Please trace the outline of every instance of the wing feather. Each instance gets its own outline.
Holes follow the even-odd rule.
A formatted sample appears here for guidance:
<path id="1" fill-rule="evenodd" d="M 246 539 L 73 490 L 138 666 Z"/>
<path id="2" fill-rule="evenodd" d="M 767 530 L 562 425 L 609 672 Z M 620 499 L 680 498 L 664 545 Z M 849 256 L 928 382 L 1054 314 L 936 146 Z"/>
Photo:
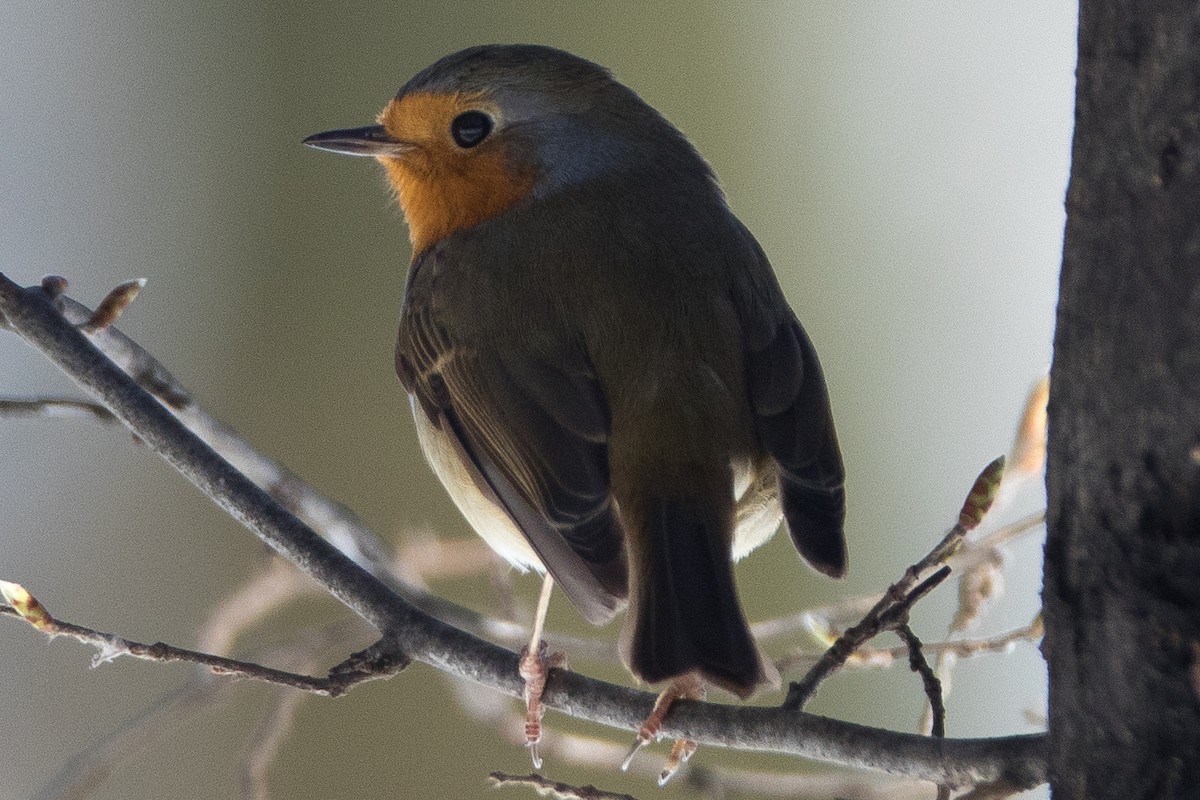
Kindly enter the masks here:
<path id="1" fill-rule="evenodd" d="M 434 323 L 429 313 L 415 310 L 405 314 L 396 366 L 404 384 L 417 400 L 417 406 L 452 443 L 480 491 L 497 505 L 522 532 L 541 561 L 583 615 L 595 624 L 605 622 L 617 612 L 627 594 L 627 574 L 622 530 L 612 503 L 608 463 L 609 416 L 605 398 L 585 353 L 564 343 L 555 353 L 534 356 L 513 347 L 480 349 L 454 345 L 449 334 Z"/>
<path id="2" fill-rule="evenodd" d="M 818 570 L 837 577 L 845 573 L 847 559 L 843 528 L 845 514 L 844 471 L 825 380 L 813 344 L 788 306 L 766 258 L 749 232 L 742 228 L 743 258 L 747 263 L 745 282 L 734 293 L 746 343 L 745 366 L 748 393 L 757 436 L 779 467 L 781 507 L 793 541 L 801 555 Z"/>

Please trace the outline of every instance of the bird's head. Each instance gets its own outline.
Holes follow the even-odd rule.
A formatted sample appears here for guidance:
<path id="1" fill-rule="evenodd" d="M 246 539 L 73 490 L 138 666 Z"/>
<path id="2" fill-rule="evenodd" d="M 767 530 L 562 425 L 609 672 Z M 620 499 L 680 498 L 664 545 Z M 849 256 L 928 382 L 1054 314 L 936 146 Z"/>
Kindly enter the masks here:
<path id="1" fill-rule="evenodd" d="M 443 58 L 415 75 L 381 111 L 377 125 L 318 133 L 303 140 L 306 145 L 338 153 L 375 157 L 386 169 L 409 225 L 416 254 L 451 234 L 488 220 L 517 204 L 624 169 L 636 171 L 639 165 L 700 158 L 679 132 L 633 92 L 614 80 L 605 68 L 551 47 L 528 45 L 489 45 L 470 48 Z"/>

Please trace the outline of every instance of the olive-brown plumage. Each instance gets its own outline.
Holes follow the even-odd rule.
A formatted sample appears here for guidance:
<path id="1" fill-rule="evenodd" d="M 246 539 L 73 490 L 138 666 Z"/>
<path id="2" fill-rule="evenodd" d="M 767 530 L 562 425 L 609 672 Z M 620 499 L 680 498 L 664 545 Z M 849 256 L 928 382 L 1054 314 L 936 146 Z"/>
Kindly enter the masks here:
<path id="1" fill-rule="evenodd" d="M 386 168 L 409 223 L 414 247 L 396 351 L 397 372 L 410 395 L 423 449 L 460 508 L 484 538 L 518 567 L 548 570 L 587 619 L 603 623 L 628 602 L 621 651 L 633 674 L 653 683 L 693 673 L 745 697 L 770 675 L 756 648 L 737 598 L 731 563 L 773 534 L 782 516 L 803 558 L 827 575 L 845 572 L 843 472 L 824 380 L 811 343 L 791 311 L 759 246 L 729 209 L 707 165 L 678 130 L 602 68 L 561 51 L 535 46 L 484 46 L 450 55 L 415 76 L 380 115 L 380 125 L 309 137 L 315 147 L 376 157 Z"/>

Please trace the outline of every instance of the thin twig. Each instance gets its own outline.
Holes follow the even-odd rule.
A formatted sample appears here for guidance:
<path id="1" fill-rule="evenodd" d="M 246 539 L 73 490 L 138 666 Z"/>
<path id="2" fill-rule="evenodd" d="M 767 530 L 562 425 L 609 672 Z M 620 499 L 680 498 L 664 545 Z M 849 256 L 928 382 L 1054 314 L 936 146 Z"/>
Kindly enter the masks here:
<path id="1" fill-rule="evenodd" d="M 780 637 L 810 628 L 813 619 L 834 620 L 859 620 L 885 596 L 881 593 L 846 598 L 827 605 L 753 623 L 751 627 L 756 639 L 761 642 L 771 638 Z M 956 571 L 969 571 L 982 562 L 991 560 L 999 547 L 1016 540 L 1040 528 L 1045 522 L 1045 511 L 1039 511 L 990 531 L 978 538 L 964 540 L 959 549 L 944 562 Z"/>
<path id="2" fill-rule="evenodd" d="M 406 654 L 438 668 L 518 697 L 522 687 L 517 671 L 517 655 L 443 623 L 416 608 L 312 531 L 215 452 L 111 362 L 59 313 L 49 292 L 40 287 L 25 290 L 0 275 L 0 312 L 11 326 L 113 412 L 148 445 L 221 506 L 393 641 L 402 643 Z M 662 729 L 665 736 L 745 749 L 775 751 L 961 785 L 1006 779 L 1032 786 L 1045 781 L 1045 736 L 1012 736 L 993 739 L 942 740 L 934 747 L 928 738 L 858 726 L 813 715 L 768 708 L 681 702 Z M 554 672 L 547 686 L 545 704 L 571 715 L 628 730 L 635 730 L 653 705 L 654 695 L 608 684 L 575 673 Z"/>
<path id="3" fill-rule="evenodd" d="M 1003 585 L 1003 556 L 998 548 L 988 548 L 983 552 L 984 558 L 971 566 L 958 579 L 958 603 L 948 629 L 948 635 L 953 636 L 977 625 L 990 601 L 1001 593 Z M 934 670 L 941 684 L 943 700 L 949 696 L 952 688 L 952 674 L 959 657 L 951 651 L 943 650 L 937 654 Z M 933 717 L 933 707 L 926 703 L 919 726 L 920 732 L 927 732 L 931 729 Z"/>
<path id="4" fill-rule="evenodd" d="M 984 654 L 1009 652 L 1016 643 L 1023 641 L 1036 641 L 1042 637 L 1042 627 L 1040 617 L 1029 625 L 987 637 L 948 640 L 924 643 L 923 651 L 937 655 L 948 653 L 960 658 L 966 658 Z M 906 646 L 900 645 L 895 647 L 877 649 L 861 647 L 845 662 L 844 667 L 877 668 L 889 666 L 909 652 Z M 777 668 L 782 672 L 805 662 L 815 661 L 820 658 L 820 653 L 797 651 L 776 662 Z"/>
<path id="5" fill-rule="evenodd" d="M 1047 406 L 1049 394 L 1049 375 L 1042 377 L 1028 392 L 1007 462 L 1007 466 L 992 511 L 1005 507 L 1023 486 L 1044 474 L 1047 438 Z M 970 629 L 978 622 L 988 602 L 1003 590 L 1003 556 L 999 548 L 999 540 L 985 537 L 965 546 L 972 551 L 973 559 L 965 568 L 959 581 L 959 602 L 948 631 L 950 636 Z M 934 670 L 941 683 L 943 699 L 949 696 L 952 686 L 951 677 L 958 658 L 952 651 L 938 653 Z M 920 731 L 928 731 L 932 725 L 933 709 L 927 703 L 920 724 Z"/>
<path id="6" fill-rule="evenodd" d="M 982 559 L 991 558 L 990 550 L 1012 542 L 1045 525 L 1045 511 L 1042 510 L 1000 527 L 976 539 L 965 542 L 961 550 L 949 558 L 946 563 L 956 570 L 961 571 L 967 569 Z"/>
<path id="7" fill-rule="evenodd" d="M 989 464 L 975 481 L 959 514 L 959 520 L 939 543 L 924 557 L 906 570 L 902 578 L 892 585 L 861 622 L 844 632 L 800 681 L 792 683 L 781 709 L 799 711 L 824 680 L 831 675 L 862 645 L 894 623 L 898 614 L 905 614 L 921 594 L 914 594 L 913 587 L 926 571 L 945 562 L 960 547 L 966 535 L 980 523 L 990 507 L 1002 478 L 1005 458 L 1000 457 Z M 932 589 L 933 584 L 926 587 L 924 591 Z M 949 567 L 942 567 L 948 575 Z"/>
<path id="8" fill-rule="evenodd" d="M 942 697 L 940 681 L 924 656 L 921 642 L 908 624 L 903 624 L 896 627 L 895 631 L 901 638 L 908 650 L 910 669 L 921 677 L 926 695 L 933 710 L 932 737 L 945 738 L 945 708 Z"/>
<path id="9" fill-rule="evenodd" d="M 43 608 L 36 620 L 12 605 L 0 604 L 0 615 L 23 619 L 50 637 L 65 636 L 96 647 L 98 651 L 93 660 L 94 664 L 105 663 L 122 656 L 163 663 L 184 662 L 206 666 L 216 675 L 250 679 L 298 689 L 310 693 L 334 697 L 344 694 L 359 683 L 393 674 L 407 664 L 397 653 L 372 653 L 368 661 L 360 653 L 336 666 L 324 677 L 310 676 L 264 666 L 253 662 L 229 658 L 158 642 L 147 644 L 54 618 Z"/>
<path id="10" fill-rule="evenodd" d="M 945 719 L 946 713 L 941 682 L 927 661 L 922 651 L 922 644 L 907 622 L 896 626 L 895 631 L 908 649 L 910 669 L 921 677 L 928 705 L 931 710 L 931 735 L 941 740 L 945 735 Z M 949 800 L 952 788 L 944 783 L 938 783 L 935 800 Z"/>
<path id="11" fill-rule="evenodd" d="M 89 419 L 107 423 L 116 422 L 116 418 L 102 405 L 87 401 L 64 398 L 52 398 L 42 397 L 25 399 L 0 398 L 0 417 L 7 418 L 45 417 Z"/>
<path id="12" fill-rule="evenodd" d="M 534 788 L 538 794 L 549 795 L 566 800 L 638 800 L 631 795 L 609 792 L 590 785 L 576 786 L 562 782 L 550 780 L 536 773 L 522 776 L 513 775 L 493 770 L 488 777 L 490 782 L 496 787 L 513 786 L 525 786 Z"/>

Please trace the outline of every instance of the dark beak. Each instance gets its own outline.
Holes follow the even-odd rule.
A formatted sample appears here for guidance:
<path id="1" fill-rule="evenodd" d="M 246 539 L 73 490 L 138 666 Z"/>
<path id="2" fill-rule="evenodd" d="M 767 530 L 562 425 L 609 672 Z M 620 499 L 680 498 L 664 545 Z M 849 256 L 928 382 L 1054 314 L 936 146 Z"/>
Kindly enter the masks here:
<path id="1" fill-rule="evenodd" d="M 392 138 L 380 124 L 357 128 L 328 131 L 312 135 L 303 140 L 302 144 L 318 149 L 341 154 L 372 157 L 381 156 L 401 156 L 413 149 L 413 145 Z"/>

